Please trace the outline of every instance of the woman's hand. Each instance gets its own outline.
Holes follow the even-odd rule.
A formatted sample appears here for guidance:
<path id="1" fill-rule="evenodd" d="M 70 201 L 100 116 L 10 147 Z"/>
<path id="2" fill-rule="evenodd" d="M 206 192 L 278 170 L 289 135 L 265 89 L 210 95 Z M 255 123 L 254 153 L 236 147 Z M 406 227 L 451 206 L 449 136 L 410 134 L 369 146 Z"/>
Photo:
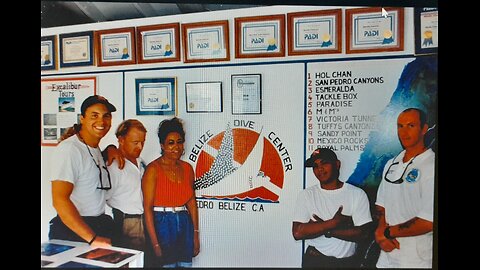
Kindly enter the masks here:
<path id="1" fill-rule="evenodd" d="M 200 250 L 199 233 L 199 231 L 194 231 L 194 244 L 193 257 L 197 256 L 199 254 Z"/>
<path id="2" fill-rule="evenodd" d="M 163 256 L 162 255 L 162 251 L 161 248 L 159 244 L 157 244 L 153 246 L 154 251 L 156 256 L 159 257 Z"/>

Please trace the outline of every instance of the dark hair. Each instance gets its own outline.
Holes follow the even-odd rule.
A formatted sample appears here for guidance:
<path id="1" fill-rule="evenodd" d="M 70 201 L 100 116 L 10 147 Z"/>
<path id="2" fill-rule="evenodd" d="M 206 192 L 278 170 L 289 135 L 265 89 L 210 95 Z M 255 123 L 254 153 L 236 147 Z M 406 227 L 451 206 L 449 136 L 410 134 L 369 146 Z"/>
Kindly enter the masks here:
<path id="1" fill-rule="evenodd" d="M 91 106 L 95 105 L 96 104 L 101 104 L 105 105 L 107 109 L 110 113 L 116 111 L 116 107 L 108 101 L 105 97 L 98 95 L 94 95 L 86 98 L 83 102 L 81 106 L 81 115 L 85 117 L 86 110 Z"/>
<path id="2" fill-rule="evenodd" d="M 59 142 L 60 142 L 78 133 L 81 129 L 81 124 L 74 124 L 74 125 L 66 129 L 65 131 L 61 136 L 59 140 Z"/>
<path id="3" fill-rule="evenodd" d="M 408 108 L 404 110 L 400 113 L 403 113 L 411 111 L 417 111 L 419 114 L 420 126 L 423 127 L 427 122 L 427 118 L 426 113 L 422 110 L 418 108 Z"/>
<path id="4" fill-rule="evenodd" d="M 176 117 L 175 117 L 171 119 L 166 119 L 161 121 L 158 128 L 158 136 L 160 144 L 164 143 L 168 134 L 172 132 L 176 132 L 179 133 L 182 139 L 185 140 L 185 132 L 183 128 L 183 125 L 180 119 Z"/>
<path id="5" fill-rule="evenodd" d="M 143 124 L 139 121 L 135 119 L 127 119 L 129 120 L 124 120 L 118 127 L 115 134 L 117 138 L 125 136 L 129 131 L 130 129 L 135 128 L 146 133 L 147 131 Z"/>

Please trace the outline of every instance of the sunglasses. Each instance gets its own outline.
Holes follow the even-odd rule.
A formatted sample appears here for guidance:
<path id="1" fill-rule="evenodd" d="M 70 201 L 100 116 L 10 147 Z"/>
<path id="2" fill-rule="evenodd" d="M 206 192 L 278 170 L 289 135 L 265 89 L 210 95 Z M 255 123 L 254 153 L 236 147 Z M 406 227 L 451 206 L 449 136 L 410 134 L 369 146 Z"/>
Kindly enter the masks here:
<path id="1" fill-rule="evenodd" d="M 398 162 L 392 162 L 388 168 L 387 172 L 384 177 L 385 180 L 390 183 L 395 184 L 400 184 L 404 182 L 403 177 L 408 168 L 413 162 L 414 160 L 417 156 L 414 156 L 407 165 L 404 169 L 401 176 L 398 179 L 392 180 L 388 178 L 388 175 L 392 167 L 397 165 L 400 163 Z M 397 155 L 394 159 L 394 161 L 399 156 Z"/>
<path id="2" fill-rule="evenodd" d="M 100 160 L 98 164 L 97 163 L 90 150 L 86 143 L 84 142 L 85 145 L 94 163 L 98 169 L 99 171 L 100 186 L 97 186 L 97 189 L 106 190 L 107 190 L 111 189 L 111 180 L 109 172 L 106 166 L 100 166 Z M 108 182 L 108 186 L 104 186 L 102 176 L 102 172 L 101 168 L 105 169 L 106 173 L 107 171 Z"/>

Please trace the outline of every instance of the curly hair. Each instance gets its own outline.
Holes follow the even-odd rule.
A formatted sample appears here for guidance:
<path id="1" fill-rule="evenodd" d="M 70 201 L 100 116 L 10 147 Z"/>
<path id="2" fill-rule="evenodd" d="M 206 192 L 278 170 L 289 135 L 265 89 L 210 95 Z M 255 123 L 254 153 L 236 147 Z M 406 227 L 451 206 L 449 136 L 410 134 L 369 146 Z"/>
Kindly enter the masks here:
<path id="1" fill-rule="evenodd" d="M 158 133 L 157 133 L 159 140 L 160 144 L 164 144 L 165 141 L 168 134 L 172 132 L 175 132 L 179 133 L 182 139 L 185 140 L 185 132 L 183 128 L 183 124 L 179 118 L 175 117 L 171 119 L 166 119 L 161 121 L 158 128 Z"/>

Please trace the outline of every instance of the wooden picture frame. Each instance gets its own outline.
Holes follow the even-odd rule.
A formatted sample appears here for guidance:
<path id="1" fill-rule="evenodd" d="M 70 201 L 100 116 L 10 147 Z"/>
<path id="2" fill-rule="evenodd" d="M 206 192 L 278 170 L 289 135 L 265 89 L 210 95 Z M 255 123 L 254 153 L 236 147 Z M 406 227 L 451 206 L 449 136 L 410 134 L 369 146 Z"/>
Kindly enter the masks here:
<path id="1" fill-rule="evenodd" d="M 160 24 L 156 25 L 140 26 L 136 28 L 136 40 L 138 57 L 137 61 L 139 64 L 148 63 L 169 62 L 180 61 L 180 23 L 173 23 L 171 24 Z"/>
<path id="2" fill-rule="evenodd" d="M 271 57 L 281 57 L 285 56 L 285 15 L 283 14 L 259 16 L 235 18 L 235 58 L 248 58 Z"/>
<path id="3" fill-rule="evenodd" d="M 397 51 L 404 51 L 404 8 L 400 7 L 384 7 L 388 14 L 383 16 L 381 7 L 375 7 L 371 8 L 357 8 L 345 10 L 346 18 L 346 54 Z"/>
<path id="4" fill-rule="evenodd" d="M 219 21 L 204 22 L 181 24 L 182 32 L 182 43 L 185 63 L 205 62 L 230 61 L 229 30 L 228 20 L 221 20 Z"/>
<path id="5" fill-rule="evenodd" d="M 287 13 L 288 30 L 288 55 L 311 55 L 337 53 L 342 53 L 342 9 L 333 9 L 331 10 L 324 10 Z"/>
<path id="6" fill-rule="evenodd" d="M 96 45 L 95 47 L 98 67 L 99 66 L 130 65 L 136 63 L 135 29 L 135 27 L 128 27 L 122 28 L 95 31 L 95 41 Z"/>

